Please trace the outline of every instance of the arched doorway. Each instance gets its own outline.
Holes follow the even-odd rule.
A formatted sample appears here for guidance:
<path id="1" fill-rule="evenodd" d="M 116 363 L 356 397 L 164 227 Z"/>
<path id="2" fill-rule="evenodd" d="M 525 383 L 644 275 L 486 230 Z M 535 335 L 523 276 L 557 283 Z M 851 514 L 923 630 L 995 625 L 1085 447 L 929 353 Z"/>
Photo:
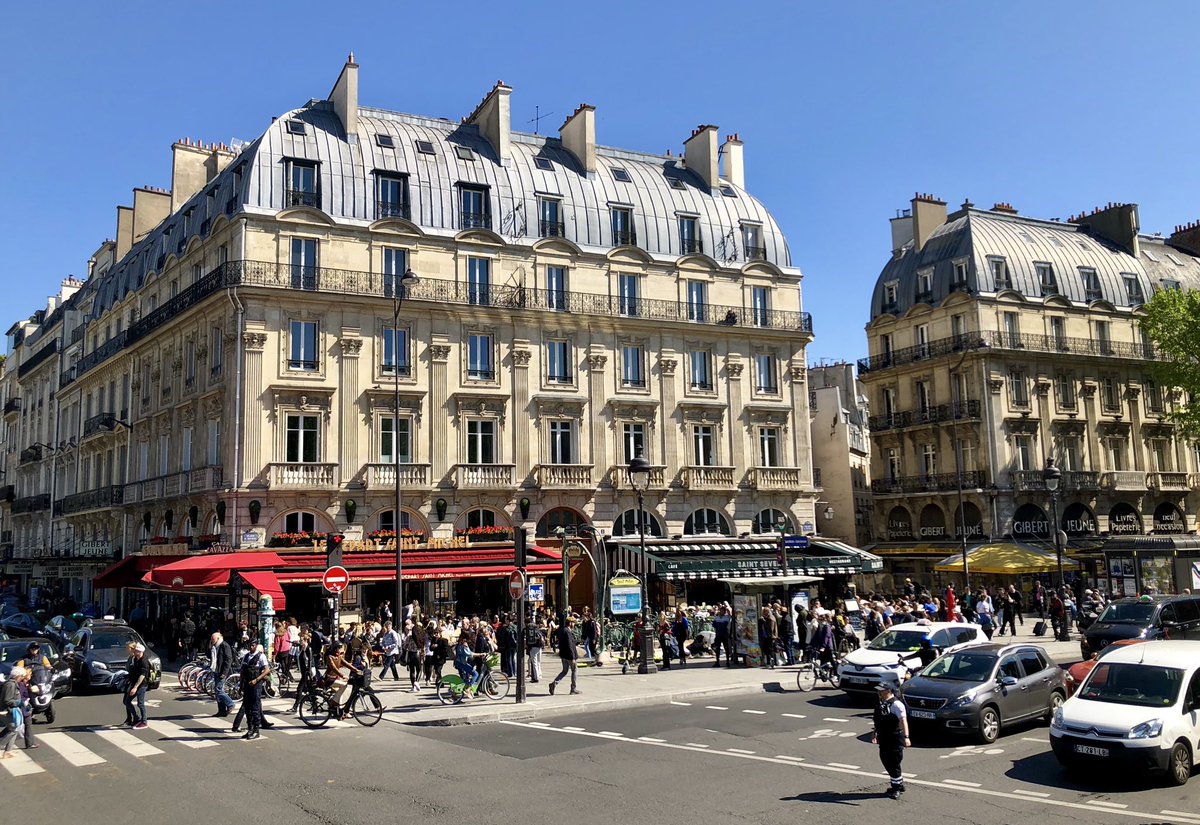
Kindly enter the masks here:
<path id="1" fill-rule="evenodd" d="M 920 540 L 943 540 L 946 536 L 945 513 L 937 504 L 929 504 L 922 509 L 920 517 L 919 536 Z"/>
<path id="2" fill-rule="evenodd" d="M 887 524 L 887 539 L 891 541 L 913 541 L 912 516 L 904 506 L 894 506 L 888 515 Z"/>
<path id="3" fill-rule="evenodd" d="M 1079 537 L 1090 537 L 1098 535 L 1097 521 L 1093 512 L 1084 504 L 1080 502 L 1072 502 L 1062 512 L 1060 527 L 1067 536 L 1072 538 Z"/>
<path id="4" fill-rule="evenodd" d="M 540 538 L 555 537 L 557 528 L 562 527 L 568 535 L 579 535 L 579 527 L 588 525 L 589 521 L 586 516 L 578 511 L 568 507 L 558 507 L 548 511 L 539 519 L 535 531 L 535 535 Z"/>
<path id="5" fill-rule="evenodd" d="M 732 532 L 728 521 L 724 514 L 714 508 L 699 508 L 686 518 L 684 526 L 684 534 L 689 536 L 700 535 L 720 535 L 731 536 Z"/>
<path id="6" fill-rule="evenodd" d="M 1143 525 L 1140 513 L 1130 504 L 1121 502 L 1111 507 L 1109 515 L 1109 535 L 1137 535 L 1143 533 Z"/>

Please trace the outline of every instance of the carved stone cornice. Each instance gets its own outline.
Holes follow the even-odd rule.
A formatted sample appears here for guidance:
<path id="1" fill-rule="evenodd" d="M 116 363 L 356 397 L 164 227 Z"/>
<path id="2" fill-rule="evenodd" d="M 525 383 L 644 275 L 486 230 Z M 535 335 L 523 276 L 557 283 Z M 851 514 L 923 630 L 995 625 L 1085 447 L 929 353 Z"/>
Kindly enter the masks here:
<path id="1" fill-rule="evenodd" d="M 1082 435 L 1086 433 L 1087 425 L 1086 421 L 1070 420 L 1055 420 L 1051 425 L 1056 431 L 1064 435 Z"/>
<path id="2" fill-rule="evenodd" d="M 273 400 L 269 415 L 272 421 L 276 420 L 279 408 L 294 409 L 303 412 L 320 412 L 326 420 L 330 418 L 332 407 L 333 388 L 315 387 L 300 388 L 290 387 L 272 387 L 267 390 Z"/>
<path id="3" fill-rule="evenodd" d="M 582 418 L 586 402 L 585 398 L 573 396 L 543 395 L 537 395 L 533 399 L 538 417 L 562 417 Z"/>
<path id="4" fill-rule="evenodd" d="M 395 390 L 379 387 L 366 390 L 369 406 L 372 411 L 390 413 L 394 411 L 396 405 Z M 401 390 L 399 401 L 400 415 L 412 415 L 419 424 L 421 419 L 425 395 L 424 391 Z"/>
<path id="5" fill-rule="evenodd" d="M 1028 417 L 1004 418 L 1004 424 L 1010 435 L 1037 435 L 1040 428 L 1040 420 L 1035 418 Z"/>
<path id="6" fill-rule="evenodd" d="M 508 395 L 501 395 L 466 392 L 458 392 L 452 396 L 458 416 L 468 415 L 475 416 L 493 416 L 499 419 L 501 425 L 505 424 Z"/>
<path id="7" fill-rule="evenodd" d="M 678 360 L 674 358 L 664 358 L 659 359 L 659 367 L 662 374 L 666 376 L 674 376 L 678 364 Z"/>
<path id="8" fill-rule="evenodd" d="M 245 332 L 242 337 L 243 345 L 247 351 L 262 351 L 265 345 L 267 338 L 266 333 Z"/>
<path id="9" fill-rule="evenodd" d="M 620 422 L 626 422 L 645 423 L 654 429 L 657 419 L 657 410 L 659 405 L 657 401 L 649 399 L 644 400 L 620 400 L 612 399 L 609 403 L 614 425 Z"/>
<path id="10" fill-rule="evenodd" d="M 713 424 L 723 428 L 727 406 L 722 402 L 708 402 L 697 400 L 679 401 L 679 408 L 684 422 L 695 424 Z"/>
<path id="11" fill-rule="evenodd" d="M 752 424 L 781 427 L 785 433 L 789 429 L 790 413 L 787 407 L 783 405 L 749 404 L 744 406 L 745 419 Z"/>
<path id="12" fill-rule="evenodd" d="M 341 337 L 338 342 L 340 346 L 341 352 L 344 357 L 358 357 L 363 345 L 363 339 L 355 337 Z"/>
<path id="13" fill-rule="evenodd" d="M 1102 420 L 1096 424 L 1097 434 L 1103 436 L 1113 436 L 1126 437 L 1129 435 L 1131 427 L 1130 423 L 1126 421 Z"/>

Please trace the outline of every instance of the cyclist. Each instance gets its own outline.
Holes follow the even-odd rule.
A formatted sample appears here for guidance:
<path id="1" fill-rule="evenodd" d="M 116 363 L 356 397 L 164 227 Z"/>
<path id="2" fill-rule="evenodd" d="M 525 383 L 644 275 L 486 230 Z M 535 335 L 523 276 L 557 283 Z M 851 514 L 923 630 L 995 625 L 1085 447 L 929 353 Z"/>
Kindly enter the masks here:
<path id="1" fill-rule="evenodd" d="M 828 665 L 832 663 L 835 646 L 835 641 L 831 621 L 831 615 L 827 612 L 822 615 L 819 625 L 813 635 L 811 646 L 814 658 L 818 659 L 822 665 Z"/>
<path id="2" fill-rule="evenodd" d="M 479 675 L 473 664 L 475 658 L 484 658 L 487 654 L 482 652 L 477 653 L 472 650 L 470 634 L 465 632 L 460 634 L 454 653 L 454 666 L 459 675 L 464 680 L 466 696 L 472 696 Z"/>
<path id="3" fill-rule="evenodd" d="M 344 647 L 341 642 L 335 641 L 330 644 L 325 659 L 325 678 L 326 686 L 331 687 L 343 678 L 342 669 L 352 670 L 351 665 L 344 657 Z M 331 693 L 331 712 L 340 718 L 341 714 L 338 704 L 335 700 L 337 693 Z"/>
<path id="4" fill-rule="evenodd" d="M 370 650 L 365 644 L 354 651 L 352 660 L 349 666 L 350 671 L 349 680 L 351 687 L 351 693 L 346 703 L 344 715 L 351 715 L 356 701 L 361 693 L 373 694 L 370 684 L 371 667 L 370 662 Z"/>

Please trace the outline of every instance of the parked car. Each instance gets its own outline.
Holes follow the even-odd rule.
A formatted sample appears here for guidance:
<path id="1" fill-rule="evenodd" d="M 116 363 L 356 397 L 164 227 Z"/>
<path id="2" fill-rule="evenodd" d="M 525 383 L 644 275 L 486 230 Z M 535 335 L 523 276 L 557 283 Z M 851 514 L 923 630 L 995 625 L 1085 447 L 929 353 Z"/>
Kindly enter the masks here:
<path id="1" fill-rule="evenodd" d="M 71 670 L 60 654 L 54 643 L 40 638 L 21 638 L 0 641 L 0 674 L 7 679 L 12 668 L 17 662 L 28 659 L 27 652 L 30 643 L 37 642 L 40 647 L 40 656 L 48 660 L 51 664 L 48 683 L 49 692 L 31 701 L 33 713 L 44 715 L 49 723 L 55 720 L 53 700 L 71 691 Z"/>
<path id="2" fill-rule="evenodd" d="M 1116 640 L 1097 653 L 1093 653 L 1091 657 L 1085 661 L 1076 663 L 1069 668 L 1063 668 L 1066 672 L 1065 677 L 1068 690 L 1068 699 L 1083 682 L 1099 660 L 1122 648 L 1130 645 L 1141 644 L 1145 640 L 1135 639 Z"/>
<path id="3" fill-rule="evenodd" d="M 11 637 L 40 637 L 46 639 L 52 639 L 51 635 L 46 629 L 43 621 L 38 618 L 34 613 L 14 613 L 0 620 L 0 628 Z"/>
<path id="4" fill-rule="evenodd" d="M 932 729 L 974 735 L 983 743 L 994 743 L 1003 727 L 1039 717 L 1049 720 L 1066 699 L 1065 674 L 1040 647 L 1028 644 L 1005 645 L 990 643 L 960 649 L 941 656 L 901 687 L 901 694 L 907 708 L 911 731 Z"/>
<path id="5" fill-rule="evenodd" d="M 1157 639 L 1200 640 L 1200 596 L 1194 595 L 1177 596 L 1146 596 L 1120 599 L 1109 603 L 1094 623 L 1088 627 L 1081 642 L 1081 653 L 1085 660 L 1114 641 L 1125 639 L 1153 640 Z"/>
<path id="6" fill-rule="evenodd" d="M 75 684 L 81 687 L 104 688 L 111 687 L 115 674 L 124 671 L 128 658 L 127 646 L 131 643 L 146 644 L 137 631 L 120 621 L 93 620 L 78 630 L 64 650 L 64 657 L 70 666 Z M 145 655 L 150 664 L 149 687 L 158 687 L 161 677 L 161 658 L 147 647 Z"/>
<path id="7" fill-rule="evenodd" d="M 1177 641 L 1153 641 L 1116 650 L 1098 662 L 1079 689 L 1053 716 L 1050 740 L 1055 757 L 1066 769 L 1082 771 L 1110 767 L 1123 771 L 1162 772 L 1172 785 L 1183 785 L 1189 780 L 1200 740 L 1200 641 L 1185 640 Z"/>
<path id="8" fill-rule="evenodd" d="M 982 628 L 974 624 L 939 622 L 912 622 L 893 626 L 879 635 L 866 646 L 850 652 L 839 666 L 839 677 L 842 690 L 850 694 L 872 694 L 876 684 L 886 680 L 898 685 L 911 673 L 923 667 L 921 653 L 924 641 L 928 640 L 933 656 L 979 642 L 984 639 Z"/>

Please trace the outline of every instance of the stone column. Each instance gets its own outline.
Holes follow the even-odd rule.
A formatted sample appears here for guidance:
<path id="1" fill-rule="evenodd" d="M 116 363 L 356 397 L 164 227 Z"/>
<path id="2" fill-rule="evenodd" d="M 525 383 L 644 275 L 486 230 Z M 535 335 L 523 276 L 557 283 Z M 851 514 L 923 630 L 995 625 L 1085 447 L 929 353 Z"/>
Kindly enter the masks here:
<path id="1" fill-rule="evenodd" d="M 244 486 L 260 476 L 265 471 L 264 462 L 272 456 L 263 456 L 263 444 L 264 416 L 262 396 L 263 392 L 263 354 L 267 337 L 265 333 L 255 332 L 244 332 L 243 337 L 244 356 L 242 412 L 242 440 L 243 448 L 242 477 Z"/>
<path id="2" fill-rule="evenodd" d="M 728 356 L 726 364 L 728 399 L 726 428 L 725 433 L 727 448 L 728 464 L 733 466 L 735 485 L 743 479 L 749 466 L 756 463 L 753 454 L 748 463 L 746 452 L 746 423 L 743 413 L 743 393 L 741 377 L 745 366 L 739 357 Z"/>
<path id="3" fill-rule="evenodd" d="M 448 399 L 448 365 L 451 349 L 445 336 L 431 336 L 432 341 L 428 349 L 430 369 L 430 440 L 429 451 L 431 467 L 431 481 L 435 487 L 443 484 L 452 462 L 458 454 L 458 446 L 451 431 L 450 422 L 453 414 L 447 405 Z"/>
<path id="4" fill-rule="evenodd" d="M 537 432 L 525 417 L 529 411 L 530 398 L 529 377 L 529 367 L 532 355 L 528 340 L 514 340 L 511 352 L 512 366 L 512 449 L 511 454 L 514 465 L 514 480 L 525 480 L 531 472 L 533 458 L 530 447 L 532 439 L 537 436 L 531 434 Z"/>
<path id="5" fill-rule="evenodd" d="M 363 466 L 363 457 L 359 452 L 358 435 L 360 429 L 358 403 L 360 393 L 359 380 L 360 353 L 363 343 L 360 337 L 343 336 L 339 341 L 340 354 L 338 395 L 338 424 L 340 443 L 338 452 L 340 468 L 339 483 L 344 484 L 354 478 Z"/>
<path id="6" fill-rule="evenodd" d="M 791 407 L 792 419 L 790 429 L 792 436 L 793 453 L 795 465 L 800 471 L 801 484 L 810 490 L 813 486 L 812 462 L 809 420 L 809 403 L 806 367 L 803 361 L 793 359 L 789 364 Z"/>
<path id="7" fill-rule="evenodd" d="M 589 398 L 580 427 L 586 427 L 590 438 L 590 448 L 587 455 L 583 454 L 584 446 L 583 432 L 580 433 L 580 463 L 594 465 L 593 476 L 594 481 L 603 477 L 609 467 L 607 428 L 601 417 L 606 404 L 605 370 L 608 358 L 600 346 L 593 346 L 588 356 Z"/>
<path id="8" fill-rule="evenodd" d="M 665 350 L 660 355 L 659 364 L 662 426 L 660 431 L 661 445 L 660 460 L 655 460 L 650 456 L 651 464 L 662 464 L 666 465 L 665 480 L 669 486 L 682 465 L 679 456 L 680 428 L 676 419 L 676 380 L 675 375 L 678 362 L 676 352 Z"/>

